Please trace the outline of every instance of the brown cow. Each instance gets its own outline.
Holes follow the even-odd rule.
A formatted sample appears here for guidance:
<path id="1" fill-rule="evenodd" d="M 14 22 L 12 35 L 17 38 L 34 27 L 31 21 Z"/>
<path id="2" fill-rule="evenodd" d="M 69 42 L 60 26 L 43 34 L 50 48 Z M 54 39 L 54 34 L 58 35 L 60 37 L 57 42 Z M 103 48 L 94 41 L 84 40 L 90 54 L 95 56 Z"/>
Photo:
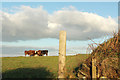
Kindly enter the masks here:
<path id="1" fill-rule="evenodd" d="M 28 50 L 30 51 L 25 51 L 25 57 L 28 53 L 29 56 L 34 56 L 35 54 L 35 50 Z"/>

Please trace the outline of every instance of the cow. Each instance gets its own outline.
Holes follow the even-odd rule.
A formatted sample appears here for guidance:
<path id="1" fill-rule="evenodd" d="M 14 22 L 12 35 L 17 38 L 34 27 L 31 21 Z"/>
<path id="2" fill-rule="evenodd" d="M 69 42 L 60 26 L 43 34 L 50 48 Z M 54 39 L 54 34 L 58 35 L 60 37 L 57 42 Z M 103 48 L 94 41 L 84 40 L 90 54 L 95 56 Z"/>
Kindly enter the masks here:
<path id="1" fill-rule="evenodd" d="M 28 50 L 30 51 L 25 51 L 25 57 L 28 53 L 29 56 L 34 56 L 36 51 L 34 50 Z"/>
<path id="2" fill-rule="evenodd" d="M 39 56 L 42 56 L 46 54 L 47 57 L 48 55 L 48 50 L 38 50 L 37 53 Z"/>

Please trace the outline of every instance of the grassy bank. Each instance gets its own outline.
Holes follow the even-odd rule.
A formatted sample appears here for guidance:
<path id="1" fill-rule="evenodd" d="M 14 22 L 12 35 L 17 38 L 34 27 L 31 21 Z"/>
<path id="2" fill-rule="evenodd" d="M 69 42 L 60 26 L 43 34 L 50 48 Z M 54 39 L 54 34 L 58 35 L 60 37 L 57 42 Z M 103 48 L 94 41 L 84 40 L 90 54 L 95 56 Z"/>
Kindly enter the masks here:
<path id="1" fill-rule="evenodd" d="M 58 56 L 41 56 L 39 57 L 3 57 L 2 60 L 2 72 L 3 78 L 46 78 L 57 77 L 58 75 Z M 70 75 L 74 76 L 73 72 L 71 71 L 75 70 L 73 69 L 79 65 L 79 63 L 80 63 L 88 57 L 89 56 L 85 54 L 81 54 L 79 55 L 71 56 L 67 56 L 66 59 L 66 76 L 70 76 Z"/>

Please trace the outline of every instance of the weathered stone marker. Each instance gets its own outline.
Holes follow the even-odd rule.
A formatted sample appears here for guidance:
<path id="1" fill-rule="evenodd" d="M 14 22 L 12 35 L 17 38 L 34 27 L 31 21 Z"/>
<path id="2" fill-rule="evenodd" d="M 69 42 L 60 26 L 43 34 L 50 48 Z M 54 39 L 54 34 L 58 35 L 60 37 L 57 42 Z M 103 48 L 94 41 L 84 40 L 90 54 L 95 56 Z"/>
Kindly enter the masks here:
<path id="1" fill-rule="evenodd" d="M 96 59 L 93 59 L 92 57 L 92 79 L 95 80 L 97 78 L 96 75 Z"/>
<path id="2" fill-rule="evenodd" d="M 60 31 L 59 38 L 59 65 L 58 78 L 65 78 L 65 64 L 66 50 L 66 32 L 64 31 Z"/>

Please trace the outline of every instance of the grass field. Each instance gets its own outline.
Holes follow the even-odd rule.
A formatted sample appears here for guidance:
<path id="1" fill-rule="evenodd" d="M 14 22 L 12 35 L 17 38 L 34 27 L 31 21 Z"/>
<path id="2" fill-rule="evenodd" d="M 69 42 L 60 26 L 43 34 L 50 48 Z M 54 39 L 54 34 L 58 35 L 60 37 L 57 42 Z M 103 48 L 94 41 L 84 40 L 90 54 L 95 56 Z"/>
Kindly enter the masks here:
<path id="1" fill-rule="evenodd" d="M 41 56 L 37 57 L 3 57 L 2 60 L 2 77 L 5 78 L 57 78 L 58 74 L 58 56 Z M 75 77 L 73 73 L 73 70 L 89 56 L 85 54 L 81 54 L 79 55 L 71 56 L 67 56 L 66 59 L 66 76 L 70 76 L 71 75 Z"/>

